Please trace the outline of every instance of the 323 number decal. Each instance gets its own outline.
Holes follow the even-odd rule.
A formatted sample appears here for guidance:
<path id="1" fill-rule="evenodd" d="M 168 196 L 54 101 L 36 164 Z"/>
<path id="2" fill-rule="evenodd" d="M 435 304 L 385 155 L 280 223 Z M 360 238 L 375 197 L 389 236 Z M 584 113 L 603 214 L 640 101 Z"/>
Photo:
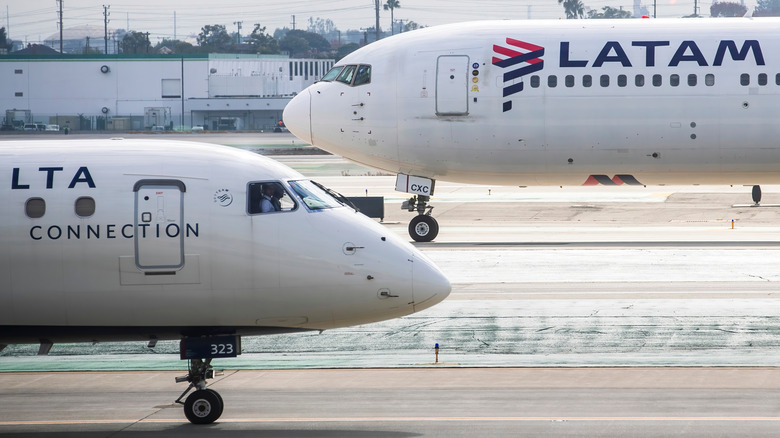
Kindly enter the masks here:
<path id="1" fill-rule="evenodd" d="M 234 346 L 231 344 L 211 344 L 211 355 L 229 355 L 234 353 Z"/>

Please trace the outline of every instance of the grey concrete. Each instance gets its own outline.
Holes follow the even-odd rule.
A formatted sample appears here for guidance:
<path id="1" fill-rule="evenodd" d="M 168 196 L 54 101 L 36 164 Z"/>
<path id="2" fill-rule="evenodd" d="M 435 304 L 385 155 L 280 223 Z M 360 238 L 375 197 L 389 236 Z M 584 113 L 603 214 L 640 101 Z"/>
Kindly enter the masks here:
<path id="1" fill-rule="evenodd" d="M 0 419 L 0 433 L 21 436 L 271 436 L 291 437 L 350 436 L 412 437 L 417 436 L 697 436 L 775 436 L 780 422 L 780 370 L 773 368 L 666 369 L 662 368 L 598 369 L 455 369 L 443 368 L 422 370 L 309 370 L 230 372 L 215 381 L 211 387 L 221 393 L 227 404 L 223 418 L 216 424 L 204 427 L 185 424 L 181 410 L 170 403 L 180 387 L 172 382 L 176 373 L 98 373 L 0 374 L 0 397 L 4 404 Z"/>

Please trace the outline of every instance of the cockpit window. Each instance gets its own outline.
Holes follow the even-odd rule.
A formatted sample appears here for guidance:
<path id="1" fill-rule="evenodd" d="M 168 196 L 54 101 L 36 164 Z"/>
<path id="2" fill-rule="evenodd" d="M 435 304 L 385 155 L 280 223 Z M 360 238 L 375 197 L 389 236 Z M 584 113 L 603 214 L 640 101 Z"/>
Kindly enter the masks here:
<path id="1" fill-rule="evenodd" d="M 371 82 L 371 65 L 348 65 L 346 66 L 335 66 L 320 80 L 325 82 L 338 81 L 351 86 L 357 86 L 367 84 Z"/>
<path id="2" fill-rule="evenodd" d="M 355 71 L 357 66 L 353 65 L 347 65 L 341 72 L 336 79 L 337 81 L 342 82 L 347 84 L 351 84 Z"/>
<path id="3" fill-rule="evenodd" d="M 291 211 L 295 209 L 297 204 L 284 188 L 280 182 L 276 181 L 267 181 L 263 182 L 257 182 L 249 183 L 248 188 L 248 204 L 247 209 L 249 214 L 270 213 Z"/>
<path id="4" fill-rule="evenodd" d="M 327 72 L 327 74 L 320 80 L 322 81 L 329 82 L 335 80 L 336 78 L 343 68 L 343 66 L 336 66 Z"/>
<path id="5" fill-rule="evenodd" d="M 319 210 L 339 207 L 343 205 L 325 191 L 311 181 L 305 180 L 301 180 L 297 181 L 289 181 L 290 186 L 295 193 L 310 210 Z"/>
<path id="6" fill-rule="evenodd" d="M 357 86 L 370 83 L 371 79 L 371 65 L 358 65 L 357 72 L 354 79 L 353 86 Z"/>

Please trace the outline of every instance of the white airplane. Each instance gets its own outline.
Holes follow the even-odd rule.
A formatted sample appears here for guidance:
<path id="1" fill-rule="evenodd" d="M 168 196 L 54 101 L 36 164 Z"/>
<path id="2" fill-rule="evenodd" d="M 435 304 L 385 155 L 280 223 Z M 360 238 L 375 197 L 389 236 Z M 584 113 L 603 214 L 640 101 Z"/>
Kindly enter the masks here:
<path id="1" fill-rule="evenodd" d="M 290 102 L 283 113 L 286 126 L 299 138 L 356 162 L 398 174 L 396 190 L 417 195 L 403 206 L 420 214 L 409 225 L 410 235 L 417 241 L 431 241 L 439 230 L 428 205 L 436 178 L 467 183 L 507 185 L 724 184 L 754 185 L 754 199 L 760 200 L 760 184 L 780 184 L 780 122 L 780 19 L 719 18 L 715 19 L 492 21 L 446 25 L 408 32 L 373 43 L 343 58 L 321 81 L 307 88 Z"/>
<path id="2" fill-rule="evenodd" d="M 441 272 L 414 247 L 372 220 L 339 203 L 326 189 L 279 163 L 253 153 L 232 148 L 186 142 L 110 139 L 106 140 L 0 142 L 0 174 L 5 182 L 0 193 L 0 348 L 16 343 L 40 343 L 43 355 L 57 342 L 135 341 L 181 340 L 181 358 L 189 360 L 189 375 L 176 380 L 191 383 L 177 401 L 183 404 L 186 417 L 193 423 L 212 423 L 222 414 L 223 398 L 205 385 L 213 375 L 210 359 L 240 355 L 242 336 L 322 330 L 386 320 L 425 309 L 445 299 L 451 286 Z M 181 401 L 193 386 L 197 390 Z"/>

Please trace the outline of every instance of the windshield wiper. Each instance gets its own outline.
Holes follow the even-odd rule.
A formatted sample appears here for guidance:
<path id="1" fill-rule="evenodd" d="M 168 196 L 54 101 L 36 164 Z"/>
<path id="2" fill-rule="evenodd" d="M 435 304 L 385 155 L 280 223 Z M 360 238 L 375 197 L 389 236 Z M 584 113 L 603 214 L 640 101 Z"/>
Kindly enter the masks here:
<path id="1" fill-rule="evenodd" d="M 311 181 L 314 185 L 318 187 L 327 193 L 335 199 L 342 204 L 351 208 L 358 212 L 360 212 L 359 208 L 346 197 L 340 193 L 333 190 L 315 181 Z"/>

